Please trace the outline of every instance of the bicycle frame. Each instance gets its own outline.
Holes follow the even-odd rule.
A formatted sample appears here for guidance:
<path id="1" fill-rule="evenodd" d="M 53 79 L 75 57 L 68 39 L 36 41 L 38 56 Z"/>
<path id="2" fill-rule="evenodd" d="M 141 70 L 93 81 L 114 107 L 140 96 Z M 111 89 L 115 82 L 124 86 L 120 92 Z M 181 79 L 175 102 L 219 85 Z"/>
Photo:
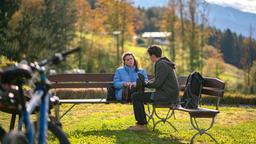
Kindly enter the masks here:
<path id="1" fill-rule="evenodd" d="M 30 144 L 33 144 L 34 142 L 34 132 L 33 125 L 30 120 L 30 116 L 37 106 L 39 105 L 39 110 L 38 137 L 38 144 L 44 144 L 46 143 L 47 131 L 48 125 L 47 127 L 48 121 L 48 115 L 49 105 L 50 93 L 48 93 L 49 88 L 46 88 L 46 77 L 44 72 L 42 70 L 40 73 L 40 84 L 37 85 L 36 88 L 35 92 L 33 94 L 31 99 L 28 104 L 26 108 L 21 108 L 23 109 L 22 111 L 21 118 L 18 125 L 18 129 L 21 130 L 22 128 L 23 123 L 24 123 L 27 131 L 26 130 L 26 135 L 28 139 Z M 24 99 L 23 90 L 22 91 L 22 86 L 19 86 L 21 98 Z"/>
<path id="2" fill-rule="evenodd" d="M 35 134 L 33 124 L 30 119 L 30 116 L 38 105 L 39 107 L 38 129 L 38 144 L 46 144 L 47 138 L 48 125 L 48 121 L 49 115 L 48 116 L 49 109 L 49 105 L 51 94 L 49 91 L 50 85 L 46 76 L 45 70 L 43 66 L 50 63 L 54 64 L 58 64 L 60 61 L 64 60 L 66 56 L 70 54 L 81 50 L 79 47 L 62 53 L 57 53 L 52 57 L 50 59 L 46 59 L 42 61 L 38 64 L 37 62 L 29 64 L 31 65 L 24 64 L 20 67 L 16 69 L 7 69 L 4 74 L 9 78 L 5 79 L 7 84 L 9 79 L 12 77 L 16 78 L 14 84 L 18 86 L 18 97 L 17 97 L 20 109 L 20 118 L 18 124 L 18 130 L 21 131 L 24 124 L 26 130 L 25 134 L 28 140 L 29 144 L 34 144 L 35 140 Z M 31 98 L 26 106 L 26 102 L 23 89 L 23 85 L 25 84 L 25 79 L 31 78 L 32 72 L 36 72 L 35 71 L 39 73 L 39 82 L 35 83 L 36 87 L 35 90 L 31 96 Z M 15 114 L 13 114 L 11 121 L 10 130 L 13 129 L 15 121 Z M 69 140 L 64 140 L 67 142 Z"/>

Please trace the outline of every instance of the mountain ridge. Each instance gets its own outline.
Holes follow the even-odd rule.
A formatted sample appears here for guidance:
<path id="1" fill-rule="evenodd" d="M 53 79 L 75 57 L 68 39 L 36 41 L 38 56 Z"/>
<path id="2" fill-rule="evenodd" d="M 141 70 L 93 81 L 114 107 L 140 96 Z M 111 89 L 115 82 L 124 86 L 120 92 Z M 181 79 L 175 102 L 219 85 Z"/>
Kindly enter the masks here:
<path id="1" fill-rule="evenodd" d="M 209 14 L 208 16 L 209 20 L 209 24 L 211 27 L 215 27 L 223 31 L 227 29 L 229 29 L 239 35 L 240 34 L 247 37 L 250 36 L 250 29 L 253 28 L 252 30 L 253 34 L 252 37 L 256 38 L 256 27 L 252 26 L 256 26 L 256 14 L 254 13 L 245 12 L 238 9 L 227 6 L 210 3 L 207 2 L 209 9 Z M 165 6 L 168 2 L 168 0 L 152 0 L 148 1 L 142 0 L 133 0 L 135 6 L 146 7 L 144 8 L 155 7 L 161 7 Z"/>

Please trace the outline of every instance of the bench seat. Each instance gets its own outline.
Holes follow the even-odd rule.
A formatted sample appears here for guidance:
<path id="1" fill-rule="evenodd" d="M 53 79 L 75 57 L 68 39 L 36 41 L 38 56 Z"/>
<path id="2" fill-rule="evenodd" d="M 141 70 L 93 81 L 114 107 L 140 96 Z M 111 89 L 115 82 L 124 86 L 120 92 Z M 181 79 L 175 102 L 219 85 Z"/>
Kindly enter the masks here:
<path id="1" fill-rule="evenodd" d="M 110 103 L 106 100 L 108 99 L 60 99 L 59 102 L 62 103 L 73 103 L 71 104 L 77 103 L 75 104 L 82 103 Z"/>
<path id="2" fill-rule="evenodd" d="M 180 106 L 181 107 L 179 107 L 175 110 L 179 110 L 182 111 L 187 112 L 189 113 L 191 117 L 202 118 L 209 118 L 214 117 L 220 112 L 217 110 L 204 108 L 192 109 L 187 109 Z"/>

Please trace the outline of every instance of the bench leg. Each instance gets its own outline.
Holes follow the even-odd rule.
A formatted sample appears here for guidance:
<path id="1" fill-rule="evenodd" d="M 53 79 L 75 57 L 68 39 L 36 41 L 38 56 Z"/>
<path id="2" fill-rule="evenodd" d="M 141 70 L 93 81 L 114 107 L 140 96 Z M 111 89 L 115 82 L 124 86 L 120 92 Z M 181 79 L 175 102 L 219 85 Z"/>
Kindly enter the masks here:
<path id="1" fill-rule="evenodd" d="M 153 129 L 154 131 L 155 129 L 155 128 L 158 124 L 162 122 L 165 123 L 165 122 L 169 124 L 175 131 L 178 131 L 174 125 L 169 121 L 168 120 L 172 117 L 176 118 L 175 117 L 175 114 L 174 109 L 170 108 L 169 109 L 167 113 L 165 118 L 164 118 L 159 115 L 158 114 L 155 107 L 153 107 L 153 112 L 152 113 L 156 115 L 156 116 L 159 120 L 156 122 L 155 123 Z"/>
<path id="2" fill-rule="evenodd" d="M 178 131 L 173 124 L 169 121 L 168 120 L 172 117 L 174 117 L 175 120 L 175 114 L 174 110 L 176 109 L 172 108 L 169 108 L 168 112 L 164 118 L 162 116 L 158 115 L 158 114 L 155 107 L 153 105 L 152 107 L 152 111 L 151 113 L 150 104 L 147 105 L 148 110 L 148 114 L 146 114 L 148 118 L 148 121 L 147 121 L 149 124 L 150 120 L 152 120 L 153 126 L 153 131 L 154 131 L 157 125 L 162 122 L 164 123 L 168 123 L 175 131 Z M 160 120 L 156 121 L 155 122 L 154 116 L 154 115 Z"/>
<path id="3" fill-rule="evenodd" d="M 153 116 L 154 112 L 154 110 L 152 107 L 152 111 L 151 113 L 150 104 L 147 104 L 148 113 L 146 113 L 146 115 L 148 118 L 147 124 L 148 123 L 149 123 L 151 119 L 154 127 L 155 124 L 155 121 Z"/>
<path id="4" fill-rule="evenodd" d="M 76 104 L 73 104 L 65 113 L 60 116 L 60 119 L 66 115 Z"/>
<path id="5" fill-rule="evenodd" d="M 11 114 L 11 120 L 9 128 L 10 131 L 14 129 L 16 117 L 16 114 L 12 113 L 14 114 Z"/>
<path id="6" fill-rule="evenodd" d="M 198 131 L 197 133 L 192 136 L 190 143 L 193 144 L 194 142 L 194 140 L 196 136 L 205 134 L 209 136 L 212 140 L 214 140 L 215 143 L 218 143 L 214 137 L 206 131 L 210 130 L 212 128 L 215 121 L 215 117 L 212 117 L 212 120 L 210 126 L 208 128 L 204 129 L 199 128 L 199 126 L 196 120 L 196 118 L 190 116 L 190 121 L 194 129 Z"/>
<path id="7" fill-rule="evenodd" d="M 55 117 L 59 122 L 60 120 L 60 104 L 56 104 L 55 106 L 54 104 L 54 109 Z"/>

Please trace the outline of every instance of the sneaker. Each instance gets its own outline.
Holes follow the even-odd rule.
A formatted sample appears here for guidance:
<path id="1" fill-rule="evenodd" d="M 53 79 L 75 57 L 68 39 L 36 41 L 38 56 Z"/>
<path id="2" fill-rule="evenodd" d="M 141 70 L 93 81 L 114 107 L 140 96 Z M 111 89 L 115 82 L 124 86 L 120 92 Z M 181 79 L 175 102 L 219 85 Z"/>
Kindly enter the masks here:
<path id="1" fill-rule="evenodd" d="M 147 125 L 140 125 L 138 124 L 134 126 L 130 126 L 127 130 L 134 131 L 148 131 Z"/>

